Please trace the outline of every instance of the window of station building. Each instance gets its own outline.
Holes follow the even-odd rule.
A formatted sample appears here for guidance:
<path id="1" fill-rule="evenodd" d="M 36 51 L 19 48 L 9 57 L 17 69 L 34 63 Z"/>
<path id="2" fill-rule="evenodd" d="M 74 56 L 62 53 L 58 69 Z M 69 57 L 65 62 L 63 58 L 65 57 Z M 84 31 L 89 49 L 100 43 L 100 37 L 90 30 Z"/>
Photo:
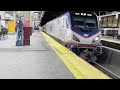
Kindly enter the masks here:
<path id="1" fill-rule="evenodd" d="M 103 20 L 103 27 L 106 27 L 107 25 L 107 17 L 104 17 Z"/>
<path id="2" fill-rule="evenodd" d="M 112 27 L 117 27 L 118 19 L 116 19 L 116 16 L 113 16 L 113 22 Z"/>
<path id="3" fill-rule="evenodd" d="M 109 16 L 108 19 L 107 25 L 108 27 L 112 27 L 112 23 L 113 19 L 112 21 L 113 17 L 111 16 Z"/>
<path id="4" fill-rule="evenodd" d="M 100 27 L 104 26 L 103 25 L 101 20 L 100 23 Z"/>
<path id="5" fill-rule="evenodd" d="M 100 26 L 101 27 L 103 27 L 103 18 L 101 18 L 100 22 L 99 20 Z"/>

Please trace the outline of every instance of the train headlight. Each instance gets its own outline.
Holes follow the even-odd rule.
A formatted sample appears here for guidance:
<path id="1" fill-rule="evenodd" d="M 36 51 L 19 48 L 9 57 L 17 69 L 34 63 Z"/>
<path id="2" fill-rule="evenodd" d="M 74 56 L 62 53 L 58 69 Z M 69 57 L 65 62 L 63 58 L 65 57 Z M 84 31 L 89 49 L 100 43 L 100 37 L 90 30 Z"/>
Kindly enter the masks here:
<path id="1" fill-rule="evenodd" d="M 92 41 L 95 42 L 99 40 L 99 36 L 98 36 Z"/>
<path id="2" fill-rule="evenodd" d="M 99 37 L 97 37 L 93 40 L 96 41 L 100 40 L 99 39 Z"/>

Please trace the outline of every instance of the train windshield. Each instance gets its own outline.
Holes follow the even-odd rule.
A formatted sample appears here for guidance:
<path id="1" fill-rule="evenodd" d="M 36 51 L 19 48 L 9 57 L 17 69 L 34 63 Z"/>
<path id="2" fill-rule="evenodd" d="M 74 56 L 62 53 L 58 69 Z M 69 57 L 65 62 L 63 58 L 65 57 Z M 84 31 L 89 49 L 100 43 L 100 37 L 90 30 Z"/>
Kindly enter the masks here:
<path id="1" fill-rule="evenodd" d="M 74 15 L 72 15 L 72 26 L 75 27 L 76 27 L 83 31 L 93 31 L 97 30 L 98 27 L 97 18 L 94 14 L 82 13 L 74 13 Z"/>
<path id="2" fill-rule="evenodd" d="M 86 28 L 97 28 L 97 23 L 95 19 L 93 18 L 85 18 L 85 24 Z"/>

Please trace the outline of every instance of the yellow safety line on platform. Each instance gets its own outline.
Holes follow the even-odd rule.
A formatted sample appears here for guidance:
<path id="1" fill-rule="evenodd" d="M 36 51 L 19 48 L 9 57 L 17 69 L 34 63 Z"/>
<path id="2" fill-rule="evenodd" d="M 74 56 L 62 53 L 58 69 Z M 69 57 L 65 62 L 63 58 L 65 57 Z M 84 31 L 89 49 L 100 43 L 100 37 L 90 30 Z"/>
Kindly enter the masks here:
<path id="1" fill-rule="evenodd" d="M 100 39 L 108 42 L 111 42 L 120 44 L 120 42 L 117 42 L 112 40 L 104 39 Z"/>
<path id="2" fill-rule="evenodd" d="M 76 55 L 68 49 L 63 46 L 57 42 L 48 35 L 43 32 L 42 33 L 42 34 L 45 39 L 52 48 L 56 53 L 59 57 L 64 63 L 73 74 L 76 78 L 77 79 L 110 79 L 110 77 L 109 77 L 103 73 L 99 70 L 94 67 L 81 58 Z"/>

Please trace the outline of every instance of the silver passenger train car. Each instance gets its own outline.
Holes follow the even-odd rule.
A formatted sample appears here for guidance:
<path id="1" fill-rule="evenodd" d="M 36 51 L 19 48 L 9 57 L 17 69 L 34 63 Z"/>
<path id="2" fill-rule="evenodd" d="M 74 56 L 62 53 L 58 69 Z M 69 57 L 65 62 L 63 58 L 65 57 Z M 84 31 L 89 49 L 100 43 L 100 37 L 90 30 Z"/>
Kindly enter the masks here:
<path id="1" fill-rule="evenodd" d="M 55 39 L 63 45 L 71 50 L 84 59 L 89 62 L 92 62 L 97 60 L 97 56 L 101 55 L 102 53 L 101 35 L 100 29 L 99 26 L 99 22 L 97 17 L 95 13 L 88 11 L 83 12 L 79 11 L 67 11 L 67 12 L 52 20 L 46 23 L 42 28 L 42 30 Z"/>

